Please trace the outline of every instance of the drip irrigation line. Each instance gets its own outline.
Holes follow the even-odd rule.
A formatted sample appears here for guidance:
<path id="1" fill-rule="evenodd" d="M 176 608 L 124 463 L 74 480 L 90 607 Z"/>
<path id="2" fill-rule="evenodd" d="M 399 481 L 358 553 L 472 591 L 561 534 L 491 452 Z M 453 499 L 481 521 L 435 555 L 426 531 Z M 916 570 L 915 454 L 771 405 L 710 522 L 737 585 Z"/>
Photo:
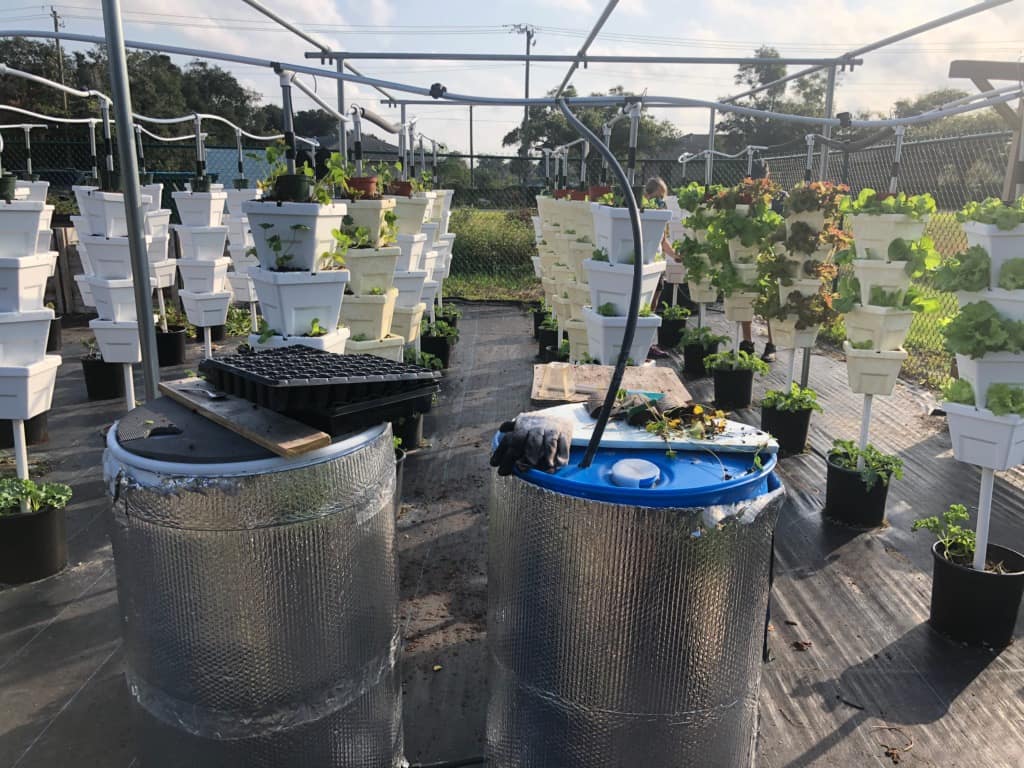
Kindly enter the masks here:
<path id="1" fill-rule="evenodd" d="M 609 148 L 583 123 L 574 115 L 564 99 L 558 99 L 559 107 L 571 126 L 603 156 L 622 188 L 627 208 L 629 209 L 635 257 L 634 260 L 630 299 L 621 348 L 601 410 L 598 416 L 580 468 L 584 469 L 590 466 L 597 451 L 624 375 L 625 369 L 635 334 L 640 306 L 643 264 L 640 212 L 626 173 Z"/>

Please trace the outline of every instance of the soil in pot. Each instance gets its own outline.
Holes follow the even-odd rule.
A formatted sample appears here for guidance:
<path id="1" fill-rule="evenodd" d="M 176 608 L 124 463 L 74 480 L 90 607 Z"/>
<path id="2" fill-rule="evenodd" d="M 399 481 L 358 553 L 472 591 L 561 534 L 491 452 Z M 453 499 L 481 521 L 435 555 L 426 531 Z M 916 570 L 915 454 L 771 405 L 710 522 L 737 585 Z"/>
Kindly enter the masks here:
<path id="1" fill-rule="evenodd" d="M 967 565 L 959 565 L 945 558 L 940 541 L 933 544 L 933 581 L 929 622 L 936 631 L 960 642 L 997 648 L 1004 647 L 1012 642 L 1019 609 L 1024 591 L 1024 555 L 1013 550 L 997 545 L 989 544 L 986 557 L 990 563 L 1000 562 L 1006 573 L 980 572 Z"/>
<path id="2" fill-rule="evenodd" d="M 0 515 L 0 583 L 14 584 L 35 581 L 52 575 L 62 570 L 67 563 L 67 542 L 65 530 L 65 510 L 46 508 L 33 513 Z"/>
<path id="3" fill-rule="evenodd" d="M 47 414 L 45 412 L 24 421 L 24 427 L 27 445 L 30 446 L 48 442 L 48 429 Z M 14 445 L 13 429 L 12 420 L 0 420 L 0 449 L 13 449 Z"/>
<path id="4" fill-rule="evenodd" d="M 742 370 L 722 369 L 713 371 L 714 390 L 716 407 L 723 410 L 733 410 L 747 408 L 751 405 L 752 395 L 753 370 Z"/>
<path id="5" fill-rule="evenodd" d="M 720 344 L 715 343 L 710 345 L 695 344 L 685 345 L 683 349 L 684 364 L 683 368 L 683 372 L 688 375 L 694 377 L 704 377 L 708 375 L 705 367 L 703 361 L 706 356 L 716 353 Z"/>
<path id="6" fill-rule="evenodd" d="M 826 502 L 823 512 L 827 520 L 856 528 L 867 529 L 879 527 L 884 522 L 888 485 L 879 480 L 868 490 L 857 470 L 844 469 L 827 460 Z"/>
<path id="7" fill-rule="evenodd" d="M 108 363 L 101 358 L 82 357 L 81 362 L 89 401 L 123 398 L 125 393 L 124 388 L 123 368 L 121 364 L 113 363 Z"/>
<path id="8" fill-rule="evenodd" d="M 195 193 L 206 193 L 210 192 L 211 180 L 209 176 L 203 176 L 201 177 L 193 177 L 190 182 L 191 191 Z"/>
<path id="9" fill-rule="evenodd" d="M 57 353 L 61 351 L 63 347 L 62 342 L 62 317 L 56 315 L 51 321 L 47 339 L 46 350 L 47 353 Z"/>
<path id="10" fill-rule="evenodd" d="M 438 337 L 423 335 L 421 337 L 421 353 L 431 354 L 438 358 L 445 369 L 449 368 L 450 357 L 453 344 L 451 344 L 451 337 Z"/>
<path id="11" fill-rule="evenodd" d="M 802 453 L 805 449 L 812 409 L 793 411 L 781 411 L 771 407 L 762 407 L 761 416 L 761 430 L 774 436 L 778 442 L 780 455 L 788 456 Z"/>
<path id="12" fill-rule="evenodd" d="M 550 329 L 540 328 L 538 336 L 538 357 L 545 362 L 550 362 L 554 360 L 559 347 L 558 332 L 556 329 Z"/>
<path id="13" fill-rule="evenodd" d="M 392 422 L 392 427 L 393 435 L 401 440 L 401 447 L 407 451 L 417 449 L 421 444 L 423 440 L 423 415 L 418 413 L 413 416 L 406 417 L 400 422 Z"/>
<path id="14" fill-rule="evenodd" d="M 686 319 L 668 319 L 662 318 L 662 323 L 657 330 L 658 346 L 664 349 L 669 349 L 674 348 L 678 345 L 682 332 L 686 326 Z"/>
<path id="15" fill-rule="evenodd" d="M 365 199 L 377 197 L 377 176 L 370 176 L 366 177 L 351 177 L 347 180 L 346 185 L 354 199 Z"/>
<path id="16" fill-rule="evenodd" d="M 181 326 L 168 326 L 168 332 L 156 330 L 156 337 L 159 367 L 180 365 L 185 362 L 187 333 L 185 328 Z"/>

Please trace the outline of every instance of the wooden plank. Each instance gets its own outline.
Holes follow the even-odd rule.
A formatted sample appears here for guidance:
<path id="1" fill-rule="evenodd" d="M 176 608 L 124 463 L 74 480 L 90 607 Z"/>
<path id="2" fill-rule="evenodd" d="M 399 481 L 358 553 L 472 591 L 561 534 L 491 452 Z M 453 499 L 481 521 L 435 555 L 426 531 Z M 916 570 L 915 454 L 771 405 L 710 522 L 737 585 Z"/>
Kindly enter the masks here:
<path id="1" fill-rule="evenodd" d="M 1022 79 L 1022 63 L 1013 61 L 955 60 L 950 63 L 949 74 L 950 78 L 958 78 L 1017 81 Z"/>
<path id="2" fill-rule="evenodd" d="M 570 403 L 584 402 L 595 394 L 604 393 L 608 388 L 613 370 L 613 366 L 591 365 L 572 365 L 572 378 L 577 392 L 566 398 L 560 388 L 543 388 L 544 374 L 547 364 L 539 364 L 535 366 L 530 400 L 538 404 Z M 626 389 L 662 393 L 673 396 L 682 402 L 688 402 L 691 398 L 676 372 L 669 367 L 647 366 L 628 366 L 624 374 L 622 387 Z"/>
<path id="3" fill-rule="evenodd" d="M 208 419 L 279 455 L 287 457 L 297 456 L 329 445 L 331 440 L 329 435 L 276 412 L 258 406 L 244 399 L 223 395 L 221 399 L 210 399 L 206 392 L 213 394 L 217 391 L 204 380 L 197 378 L 189 378 L 166 382 L 161 382 L 159 388 L 162 393 Z"/>

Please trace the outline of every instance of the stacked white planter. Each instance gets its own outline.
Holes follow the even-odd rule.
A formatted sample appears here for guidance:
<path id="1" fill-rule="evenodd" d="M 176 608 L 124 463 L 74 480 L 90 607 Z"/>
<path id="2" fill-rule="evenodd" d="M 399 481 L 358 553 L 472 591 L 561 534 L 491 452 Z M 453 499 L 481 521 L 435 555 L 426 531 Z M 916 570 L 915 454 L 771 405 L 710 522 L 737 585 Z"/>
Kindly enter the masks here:
<path id="1" fill-rule="evenodd" d="M 273 334 L 261 342 L 258 334 L 249 335 L 249 344 L 255 347 L 285 346 L 299 344 L 339 353 L 345 352 L 349 329 L 339 328 L 339 315 L 350 274 L 348 270 L 336 268 L 332 260 L 322 256 L 334 253 L 336 242 L 331 231 L 340 228 L 347 209 L 344 203 L 334 203 L 324 206 L 314 203 L 280 202 L 250 200 L 242 202 L 241 211 L 250 221 L 258 264 L 249 270 L 266 324 Z M 281 238 L 281 256 L 289 256 L 281 264 L 290 271 L 278 271 L 278 253 L 273 250 L 270 238 Z M 320 336 L 309 336 L 314 321 L 328 333 Z"/>
<path id="2" fill-rule="evenodd" d="M 227 211 L 222 222 L 228 228 L 227 236 L 230 267 L 227 277 L 233 302 L 247 304 L 252 314 L 253 328 L 256 329 L 255 304 L 257 298 L 254 284 L 248 272 L 258 265 L 258 260 L 251 253 L 254 243 L 248 218 L 242 210 L 243 202 L 261 199 L 262 191 L 257 188 L 227 189 Z"/>
<path id="3" fill-rule="evenodd" d="M 61 361 L 60 355 L 46 355 L 46 343 L 54 311 L 43 306 L 46 283 L 57 252 L 38 250 L 40 230 L 48 227 L 53 208 L 46 205 L 44 200 L 16 199 L 10 202 L 0 201 L 0 419 L 25 421 L 50 409 L 57 371 Z"/>
<path id="4" fill-rule="evenodd" d="M 823 280 L 818 277 L 808 276 L 804 269 L 806 263 L 816 261 L 824 263 L 830 261 L 830 248 L 824 247 L 809 252 L 782 248 L 775 252 L 789 265 L 790 279 L 778 281 L 778 296 L 781 307 L 785 307 L 791 295 L 795 293 L 806 299 L 822 290 Z M 820 324 L 805 328 L 797 328 L 798 319 L 794 317 L 773 318 L 771 322 L 772 340 L 778 349 L 793 349 L 793 356 L 799 348 L 806 350 L 814 345 L 820 330 Z M 814 235 L 820 237 L 827 224 L 824 213 L 820 211 L 792 212 L 786 219 L 787 235 L 792 236 L 796 225 L 806 225 Z"/>
<path id="5" fill-rule="evenodd" d="M 223 221 L 227 193 L 222 190 L 207 192 L 172 192 L 182 223 L 174 227 L 181 247 L 181 258 L 177 264 L 185 286 L 179 293 L 190 323 L 203 329 L 224 324 L 232 295 L 227 279 L 227 269 L 231 262 L 224 254 L 228 230 Z M 204 338 L 208 339 L 208 332 L 204 330 Z"/>
<path id="6" fill-rule="evenodd" d="M 398 290 L 392 322 L 392 333 L 403 339 L 405 348 L 414 350 L 419 355 L 420 326 L 428 305 L 423 300 L 425 282 L 431 278 L 436 262 L 436 254 L 431 270 L 424 269 L 424 253 L 428 236 L 421 231 L 427 217 L 429 200 L 424 197 L 394 197 L 398 233 L 396 238 L 399 255 L 395 263 L 394 286 Z"/>

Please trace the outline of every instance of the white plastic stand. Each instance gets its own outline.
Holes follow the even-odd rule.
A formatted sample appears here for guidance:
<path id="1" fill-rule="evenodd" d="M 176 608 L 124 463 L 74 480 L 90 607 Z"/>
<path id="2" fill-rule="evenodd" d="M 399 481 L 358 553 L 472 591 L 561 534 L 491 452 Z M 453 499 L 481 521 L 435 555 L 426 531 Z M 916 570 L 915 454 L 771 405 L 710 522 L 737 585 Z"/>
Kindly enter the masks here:
<path id="1" fill-rule="evenodd" d="M 167 333 L 168 329 L 166 318 L 166 312 L 165 301 L 162 289 L 158 287 L 156 290 L 157 295 L 160 319 L 160 323 L 162 332 Z"/>
<path id="2" fill-rule="evenodd" d="M 994 470 L 990 468 L 982 468 L 978 508 L 978 519 L 976 533 L 975 551 L 973 565 L 975 570 L 984 571 L 986 563 L 994 482 Z"/>
<path id="3" fill-rule="evenodd" d="M 863 451 L 867 446 L 869 439 L 869 432 L 873 399 L 873 394 L 865 394 L 860 435 L 859 442 L 859 448 Z M 858 470 L 862 470 L 864 465 L 864 457 L 859 455 L 857 465 Z"/>
<path id="4" fill-rule="evenodd" d="M 126 410 L 131 410 L 135 408 L 135 401 L 134 380 L 132 366 L 129 362 L 123 365 L 124 386 L 125 392 Z"/>
<path id="5" fill-rule="evenodd" d="M 796 370 L 796 362 L 798 350 L 793 348 L 789 357 L 789 369 L 787 382 L 791 383 L 795 380 Z"/>
<path id="6" fill-rule="evenodd" d="M 255 302 L 250 302 L 249 305 L 250 317 L 251 325 L 251 329 L 253 333 L 258 333 L 259 331 L 257 315 Z"/>
<path id="7" fill-rule="evenodd" d="M 17 478 L 22 479 L 29 479 L 28 461 L 24 421 L 20 419 L 15 419 L 10 422 L 12 426 Z M 26 513 L 30 512 L 27 500 L 22 500 L 21 505 L 21 512 Z"/>
<path id="8" fill-rule="evenodd" d="M 209 326 L 203 326 L 204 350 L 204 358 L 208 359 L 212 357 L 212 345 L 211 330 Z"/>
<path id="9" fill-rule="evenodd" d="M 705 304 L 702 302 L 698 304 L 698 327 L 704 327 L 705 321 Z"/>

